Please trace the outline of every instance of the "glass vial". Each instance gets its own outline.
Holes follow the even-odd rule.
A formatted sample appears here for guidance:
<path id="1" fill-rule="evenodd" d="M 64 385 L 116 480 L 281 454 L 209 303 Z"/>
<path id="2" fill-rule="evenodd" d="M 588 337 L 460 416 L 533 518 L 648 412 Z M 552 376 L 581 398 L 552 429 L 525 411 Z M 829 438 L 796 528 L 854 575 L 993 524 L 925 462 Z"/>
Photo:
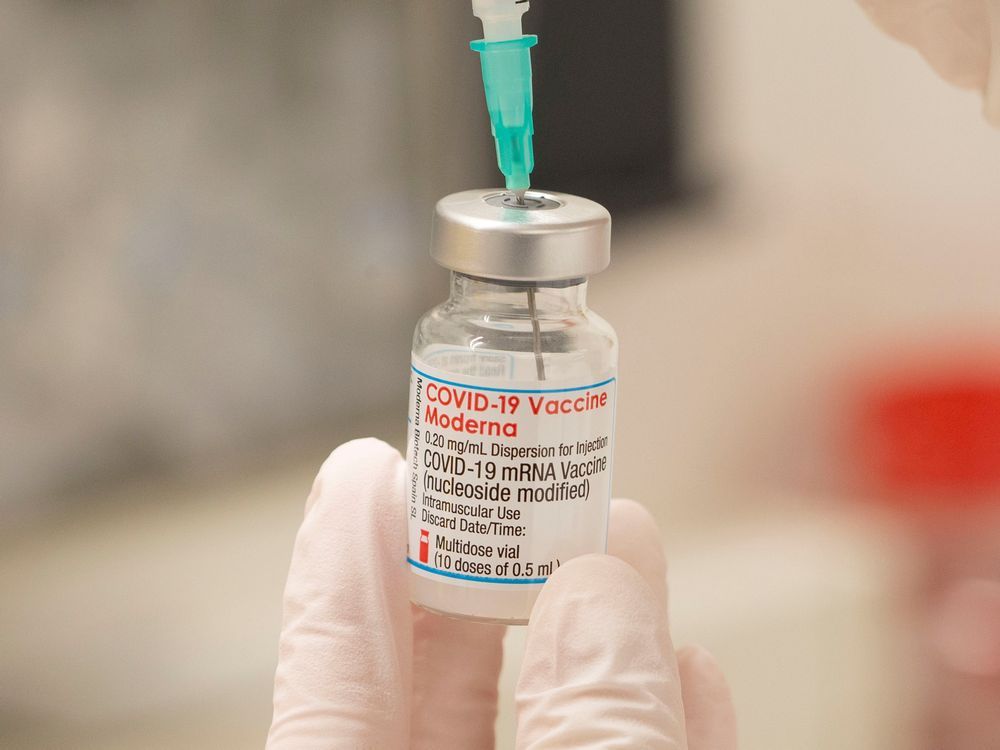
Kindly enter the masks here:
<path id="1" fill-rule="evenodd" d="M 586 306 L 587 275 L 605 268 L 609 259 L 610 216 L 599 205 L 573 196 L 531 193 L 525 206 L 516 205 L 504 194 L 476 191 L 442 199 L 436 213 L 432 256 L 452 271 L 450 299 L 423 315 L 415 330 L 412 360 L 407 452 L 408 562 L 413 602 L 446 615 L 512 624 L 526 622 L 537 594 L 547 577 L 575 555 L 605 551 L 610 490 L 618 346 L 613 328 Z"/>

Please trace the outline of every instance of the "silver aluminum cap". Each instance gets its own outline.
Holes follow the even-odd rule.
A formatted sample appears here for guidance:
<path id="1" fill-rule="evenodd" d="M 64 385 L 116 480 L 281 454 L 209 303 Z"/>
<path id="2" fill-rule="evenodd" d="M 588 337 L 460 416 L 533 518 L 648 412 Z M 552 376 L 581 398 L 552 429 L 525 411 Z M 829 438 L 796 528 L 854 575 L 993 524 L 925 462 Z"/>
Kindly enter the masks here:
<path id="1" fill-rule="evenodd" d="M 603 270 L 610 264 L 611 216 L 604 207 L 590 200 L 570 195 L 543 191 L 528 191 L 523 206 L 517 204 L 512 193 L 494 189 L 465 191 L 442 198 L 436 206 L 430 254 L 436 262 L 448 269 L 467 275 L 507 281 L 552 281 L 585 277 Z"/>

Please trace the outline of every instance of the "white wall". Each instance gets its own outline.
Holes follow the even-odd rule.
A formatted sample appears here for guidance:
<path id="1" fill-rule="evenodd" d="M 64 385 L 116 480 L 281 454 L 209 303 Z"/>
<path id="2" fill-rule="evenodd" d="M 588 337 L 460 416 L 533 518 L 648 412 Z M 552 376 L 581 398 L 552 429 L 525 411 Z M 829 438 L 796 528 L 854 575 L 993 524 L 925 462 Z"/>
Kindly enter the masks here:
<path id="1" fill-rule="evenodd" d="M 622 337 L 622 397 L 616 462 L 619 493 L 636 495 L 656 506 L 665 521 L 708 518 L 719 507 L 748 510 L 748 496 L 773 486 L 836 489 L 844 484 L 836 456 L 844 412 L 843 378 L 921 342 L 961 345 L 962 340 L 989 339 L 1000 349 L 1000 136 L 981 119 L 978 97 L 949 88 L 915 53 L 878 32 L 853 3 L 820 4 L 772 0 L 765 2 L 703 2 L 694 7 L 688 39 L 700 121 L 695 129 L 702 168 L 721 178 L 723 209 L 707 217 L 663 221 L 617 233 L 613 270 L 594 280 L 593 305 L 615 324 Z"/>

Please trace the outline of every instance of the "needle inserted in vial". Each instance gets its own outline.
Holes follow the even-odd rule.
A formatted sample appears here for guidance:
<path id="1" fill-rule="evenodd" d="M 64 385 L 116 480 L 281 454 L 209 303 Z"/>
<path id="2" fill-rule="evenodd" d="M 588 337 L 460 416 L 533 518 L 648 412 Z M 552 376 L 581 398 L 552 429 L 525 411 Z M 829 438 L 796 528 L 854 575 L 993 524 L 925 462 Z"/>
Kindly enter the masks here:
<path id="1" fill-rule="evenodd" d="M 528 309 L 531 320 L 533 349 L 536 367 L 536 373 L 539 380 L 546 380 L 544 361 L 542 357 L 540 323 L 537 315 L 536 298 L 536 291 L 534 287 L 528 287 L 527 291 Z"/>
<path id="2" fill-rule="evenodd" d="M 512 191 L 514 195 L 517 204 L 523 206 L 525 205 L 525 198 L 526 190 L 521 189 L 517 189 Z"/>

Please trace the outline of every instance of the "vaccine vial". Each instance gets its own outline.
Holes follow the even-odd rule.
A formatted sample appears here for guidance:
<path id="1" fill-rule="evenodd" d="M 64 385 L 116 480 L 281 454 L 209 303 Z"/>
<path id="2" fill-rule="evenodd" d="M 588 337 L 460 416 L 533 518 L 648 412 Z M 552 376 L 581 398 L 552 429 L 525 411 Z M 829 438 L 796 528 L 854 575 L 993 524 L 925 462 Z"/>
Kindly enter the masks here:
<path id="1" fill-rule="evenodd" d="M 446 615 L 511 624 L 527 623 L 534 602 L 547 577 L 573 557 L 606 550 L 613 449 L 618 346 L 613 328 L 586 306 L 588 276 L 606 268 L 610 260 L 610 215 L 601 205 L 582 198 L 556 193 L 528 192 L 523 199 L 499 191 L 469 191 L 442 198 L 435 210 L 431 255 L 452 272 L 450 297 L 419 319 L 413 341 L 408 422 L 406 504 L 409 531 L 407 557 L 413 602 L 425 608 Z"/>

